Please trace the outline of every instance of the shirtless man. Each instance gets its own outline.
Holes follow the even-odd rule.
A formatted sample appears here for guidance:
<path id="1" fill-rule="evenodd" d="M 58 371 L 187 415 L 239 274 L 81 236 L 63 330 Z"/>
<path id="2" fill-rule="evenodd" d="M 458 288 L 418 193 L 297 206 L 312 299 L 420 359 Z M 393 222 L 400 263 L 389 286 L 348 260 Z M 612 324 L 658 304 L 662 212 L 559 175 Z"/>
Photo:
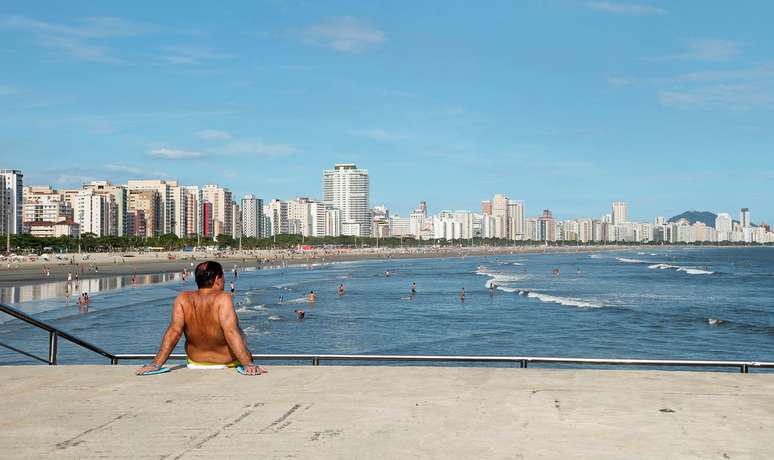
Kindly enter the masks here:
<path id="1" fill-rule="evenodd" d="M 222 267 L 218 262 L 206 261 L 196 266 L 195 275 L 198 290 L 183 292 L 176 298 L 172 310 L 172 317 L 154 361 L 136 370 L 137 374 L 160 369 L 166 361 L 178 342 L 182 334 L 186 334 L 185 348 L 189 363 L 198 367 L 210 365 L 233 367 L 242 366 L 246 375 L 259 375 L 268 371 L 252 362 L 252 355 L 248 349 L 233 306 L 232 297 L 224 291 L 224 276 Z"/>

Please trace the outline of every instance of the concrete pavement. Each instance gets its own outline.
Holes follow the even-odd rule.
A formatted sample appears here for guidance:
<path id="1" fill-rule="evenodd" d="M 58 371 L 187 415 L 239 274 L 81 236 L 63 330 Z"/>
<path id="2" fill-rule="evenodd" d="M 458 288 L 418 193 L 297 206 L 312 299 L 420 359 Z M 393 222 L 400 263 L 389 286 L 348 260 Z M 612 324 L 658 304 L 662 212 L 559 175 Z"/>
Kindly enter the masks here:
<path id="1" fill-rule="evenodd" d="M 400 458 L 607 459 L 657 458 L 758 459 L 774 456 L 774 374 L 486 368 L 438 367 L 403 367 L 269 366 L 270 374 L 254 377 L 240 376 L 231 370 L 201 371 L 182 369 L 158 376 L 137 377 L 132 374 L 133 366 L 24 366 L 0 367 L 0 458 L 293 458 L 396 459 Z"/>

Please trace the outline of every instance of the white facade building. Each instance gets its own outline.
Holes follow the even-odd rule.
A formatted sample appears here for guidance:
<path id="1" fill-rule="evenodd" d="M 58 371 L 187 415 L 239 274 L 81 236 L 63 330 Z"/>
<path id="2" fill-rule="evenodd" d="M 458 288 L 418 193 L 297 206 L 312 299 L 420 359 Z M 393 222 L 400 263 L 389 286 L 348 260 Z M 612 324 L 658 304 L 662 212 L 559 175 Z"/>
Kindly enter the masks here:
<path id="1" fill-rule="evenodd" d="M 0 169 L 0 188 L 2 188 L 2 196 L 0 196 L 0 229 L 0 233 L 5 234 L 21 234 L 23 231 L 23 177 L 22 171 L 10 169 Z"/>
<path id="2" fill-rule="evenodd" d="M 347 235 L 368 237 L 371 233 L 370 225 L 371 221 L 369 199 L 370 180 L 367 170 L 358 169 L 355 164 L 336 164 L 333 170 L 324 170 L 323 175 L 323 198 L 324 204 L 341 211 L 342 225 L 342 234 Z"/>

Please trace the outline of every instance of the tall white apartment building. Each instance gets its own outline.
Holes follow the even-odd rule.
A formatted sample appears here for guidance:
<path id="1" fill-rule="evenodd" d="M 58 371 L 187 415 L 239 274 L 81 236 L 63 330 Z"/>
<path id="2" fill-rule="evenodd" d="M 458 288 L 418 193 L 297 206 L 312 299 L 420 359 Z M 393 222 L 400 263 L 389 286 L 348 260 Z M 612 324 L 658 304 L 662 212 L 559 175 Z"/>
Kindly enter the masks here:
<path id="1" fill-rule="evenodd" d="M 233 236 L 233 206 L 232 193 L 227 189 L 213 184 L 209 184 L 202 187 L 202 201 L 210 204 L 212 208 L 212 216 L 213 236 L 216 238 L 221 235 Z"/>
<path id="2" fill-rule="evenodd" d="M 342 219 L 342 234 L 346 235 L 369 236 L 371 232 L 370 226 L 371 222 L 369 202 L 369 191 L 370 185 L 368 171 L 357 168 L 355 164 L 336 164 L 333 170 L 324 170 L 323 175 L 323 200 L 326 205 L 340 210 Z"/>
<path id="3" fill-rule="evenodd" d="M 628 206 L 626 202 L 621 201 L 617 201 L 612 203 L 612 225 L 619 225 L 628 222 Z"/>
<path id="4" fill-rule="evenodd" d="M 83 190 L 88 190 L 92 191 L 96 194 L 105 196 L 108 208 L 106 217 L 107 221 L 107 234 L 113 236 L 123 236 L 126 234 L 127 218 L 127 188 L 123 186 L 118 186 L 114 185 L 108 181 L 93 181 L 83 185 Z"/>
<path id="5" fill-rule="evenodd" d="M 751 227 L 751 223 L 750 214 L 749 208 L 742 208 L 740 214 L 740 222 L 742 227 L 745 228 L 749 228 Z"/>
<path id="6" fill-rule="evenodd" d="M 493 237 L 498 238 L 508 238 L 510 234 L 508 208 L 509 200 L 506 196 L 499 194 L 495 194 L 491 204 L 492 208 L 492 215 L 495 220 L 495 224 Z"/>
<path id="7" fill-rule="evenodd" d="M 248 237 L 261 238 L 263 230 L 262 228 L 263 222 L 263 200 L 258 198 L 251 194 L 247 194 L 241 201 L 241 212 L 242 232 L 243 236 Z"/>
<path id="8" fill-rule="evenodd" d="M 277 199 L 272 199 L 265 207 L 264 212 L 269 218 L 271 225 L 271 235 L 288 234 L 289 230 L 288 202 Z"/>
<path id="9" fill-rule="evenodd" d="M 2 189 L 2 195 L 0 198 L 0 217 L 2 221 L 0 224 L 0 233 L 5 234 L 21 234 L 23 231 L 23 175 L 20 170 L 6 169 L 0 169 L 0 186 Z"/>
<path id="10" fill-rule="evenodd" d="M 512 240 L 524 240 L 525 229 L 524 202 L 517 200 L 508 200 L 509 238 Z"/>
<path id="11" fill-rule="evenodd" d="M 80 234 L 91 233 L 99 237 L 107 236 L 109 228 L 109 217 L 108 200 L 104 194 L 100 194 L 91 190 L 82 190 L 76 197 L 74 212 L 74 220 L 80 227 Z"/>
<path id="12" fill-rule="evenodd" d="M 409 218 L 401 217 L 396 214 L 394 214 L 389 217 L 390 223 L 390 235 L 394 237 L 398 237 L 411 235 L 411 226 Z"/>
<path id="13" fill-rule="evenodd" d="M 717 234 L 717 241 L 729 241 L 732 239 L 733 225 L 733 221 L 729 213 L 719 213 L 716 218 L 715 223 L 715 227 Z"/>

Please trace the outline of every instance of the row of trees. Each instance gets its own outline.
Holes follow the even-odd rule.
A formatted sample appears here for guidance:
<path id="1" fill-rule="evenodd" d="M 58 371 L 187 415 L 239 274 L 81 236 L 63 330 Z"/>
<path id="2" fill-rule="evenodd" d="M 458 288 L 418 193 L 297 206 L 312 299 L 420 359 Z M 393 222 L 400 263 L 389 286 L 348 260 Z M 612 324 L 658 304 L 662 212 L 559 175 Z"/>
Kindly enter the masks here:
<path id="1" fill-rule="evenodd" d="M 363 247 L 390 247 L 388 248 L 475 246 L 529 246 L 544 245 L 546 242 L 532 241 L 517 241 L 493 238 L 478 238 L 450 241 L 441 239 L 417 240 L 412 237 L 368 238 L 350 236 L 328 237 L 306 237 L 284 234 L 269 238 L 256 238 L 248 237 L 237 239 L 222 234 L 218 239 L 189 237 L 181 238 L 173 234 L 167 234 L 152 238 L 107 236 L 99 237 L 89 232 L 78 238 L 60 237 L 56 238 L 38 237 L 24 234 L 11 236 L 11 250 L 17 252 L 73 252 L 142 251 L 154 248 L 171 251 L 199 246 L 204 247 L 216 247 L 220 249 L 291 249 L 303 244 L 316 247 L 327 246 L 348 248 Z M 712 243 L 697 243 L 687 243 L 688 245 L 742 246 L 747 244 L 730 242 Z M 575 241 L 550 242 L 550 246 L 576 246 L 581 243 Z M 629 243 L 619 242 L 613 244 L 637 246 L 643 243 Z M 605 245 L 614 243 L 590 242 L 585 245 Z M 645 243 L 652 245 L 661 245 L 665 243 Z"/>

